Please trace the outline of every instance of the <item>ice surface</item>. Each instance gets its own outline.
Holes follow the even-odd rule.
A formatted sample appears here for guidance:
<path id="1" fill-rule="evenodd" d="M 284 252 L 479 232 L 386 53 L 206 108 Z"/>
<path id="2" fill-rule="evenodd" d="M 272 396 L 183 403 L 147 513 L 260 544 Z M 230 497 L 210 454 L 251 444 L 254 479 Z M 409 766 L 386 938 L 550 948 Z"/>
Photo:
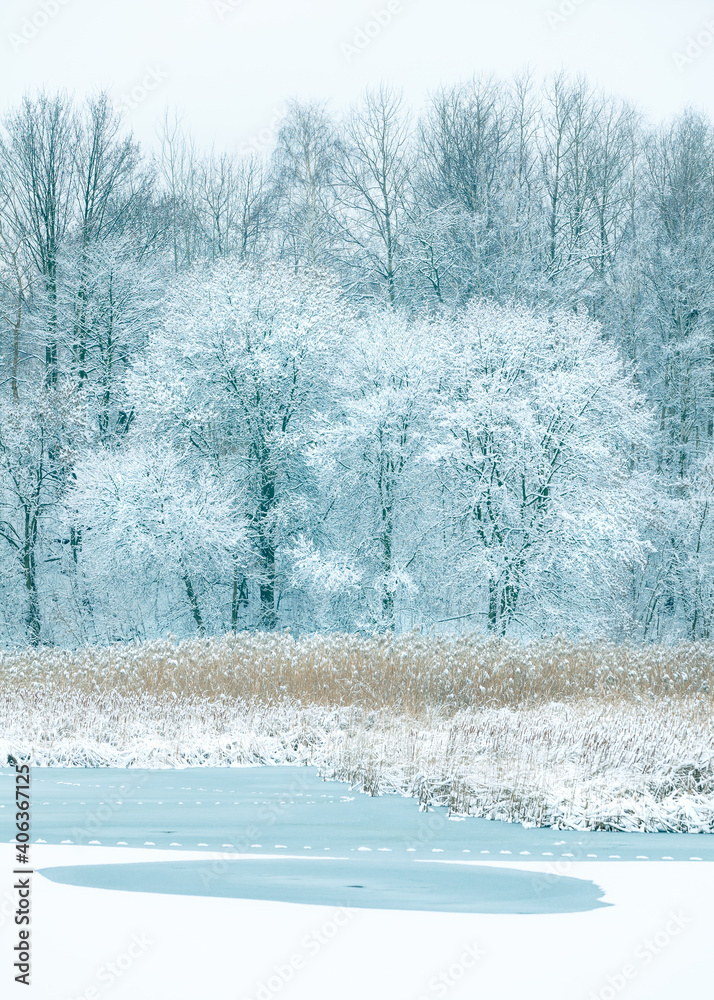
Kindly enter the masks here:
<path id="1" fill-rule="evenodd" d="M 342 782 L 321 780 L 314 767 L 279 766 L 248 768 L 200 768 L 181 770 L 181 787 L 176 789 L 176 771 L 167 770 L 71 768 L 72 786 L 67 788 L 67 768 L 33 769 L 32 839 L 56 843 L 144 846 L 148 842 L 163 850 L 179 843 L 183 849 L 221 851 L 230 843 L 236 853 L 267 849 L 298 853 L 323 850 L 363 857 L 388 848 L 394 855 L 438 856 L 454 860 L 466 850 L 488 857 L 514 855 L 553 858 L 553 862 L 626 861 L 669 858 L 683 862 L 695 857 L 714 861 L 714 834 L 623 833 L 526 828 L 521 825 L 470 817 L 459 823 L 451 823 L 444 807 L 421 812 L 415 799 L 394 794 L 377 796 L 341 794 L 350 787 Z M 14 814 L 7 810 L 0 811 L 0 843 L 12 840 Z M 11 802 L 14 774 L 6 769 L 0 772 L 0 799 Z M 198 793 L 209 782 L 215 797 L 203 800 Z"/>
<path id="2" fill-rule="evenodd" d="M 483 867 L 466 861 L 459 864 L 421 863 L 403 858 L 368 858 L 350 859 L 280 857 L 276 858 L 245 858 L 222 861 L 160 861 L 144 863 L 68 866 L 39 869 L 45 877 L 66 885 L 145 892 L 277 901 L 339 907 L 476 913 L 523 914 L 578 912 L 606 905 L 599 901 L 603 891 L 590 880 L 496 867 Z"/>

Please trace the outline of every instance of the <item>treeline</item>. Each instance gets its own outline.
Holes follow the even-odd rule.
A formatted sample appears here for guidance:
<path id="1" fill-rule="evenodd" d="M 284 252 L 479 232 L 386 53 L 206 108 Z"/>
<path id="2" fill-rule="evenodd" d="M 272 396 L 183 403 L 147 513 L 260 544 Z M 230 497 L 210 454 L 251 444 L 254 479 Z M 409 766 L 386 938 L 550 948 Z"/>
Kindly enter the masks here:
<path id="1" fill-rule="evenodd" d="M 688 110 L 664 126 L 646 122 L 634 107 L 562 75 L 543 82 L 472 80 L 434 94 L 418 117 L 387 87 L 371 92 L 340 116 L 319 105 L 289 104 L 273 149 L 263 155 L 198 150 L 177 118 L 163 117 L 154 150 L 141 150 L 104 93 L 79 104 L 62 94 L 29 96 L 5 117 L 0 133 L 0 629 L 5 643 L 72 643 L 240 628 L 347 629 L 474 628 L 525 635 L 563 630 L 642 639 L 709 636 L 712 627 L 714 367 L 714 126 L 704 115 Z"/>

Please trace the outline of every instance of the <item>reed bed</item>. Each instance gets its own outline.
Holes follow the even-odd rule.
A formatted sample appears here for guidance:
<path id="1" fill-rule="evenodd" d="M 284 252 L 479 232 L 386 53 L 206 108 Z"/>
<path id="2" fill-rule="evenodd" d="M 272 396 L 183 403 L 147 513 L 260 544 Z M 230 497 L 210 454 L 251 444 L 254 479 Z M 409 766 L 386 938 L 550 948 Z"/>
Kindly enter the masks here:
<path id="1" fill-rule="evenodd" d="M 172 639 L 79 650 L 30 650 L 0 655 L 0 764 L 9 754 L 29 756 L 36 765 L 170 767 L 245 764 L 315 764 L 325 776 L 346 780 L 368 793 L 396 792 L 415 796 L 423 809 L 443 804 L 453 812 L 563 828 L 714 832 L 714 720 L 712 710 L 713 643 L 639 647 L 557 639 L 526 644 L 477 636 L 304 636 L 253 633 L 179 642 Z"/>
<path id="2" fill-rule="evenodd" d="M 521 707 L 594 698 L 606 701 L 689 698 L 709 700 L 714 687 L 714 642 L 681 643 L 673 646 L 630 646 L 586 641 L 572 642 L 560 637 L 527 643 L 476 635 L 433 637 L 414 632 L 401 636 L 309 635 L 296 639 L 287 633 L 232 633 L 222 637 L 177 641 L 170 639 L 72 651 L 51 648 L 0 654 L 0 683 L 10 689 L 19 685 L 85 694 L 113 691 L 119 694 L 174 695 L 179 698 L 218 700 L 224 698 L 272 705 L 283 701 L 327 707 L 358 706 L 370 711 L 384 709 L 418 715 L 428 706 L 451 712 L 480 707 Z"/>

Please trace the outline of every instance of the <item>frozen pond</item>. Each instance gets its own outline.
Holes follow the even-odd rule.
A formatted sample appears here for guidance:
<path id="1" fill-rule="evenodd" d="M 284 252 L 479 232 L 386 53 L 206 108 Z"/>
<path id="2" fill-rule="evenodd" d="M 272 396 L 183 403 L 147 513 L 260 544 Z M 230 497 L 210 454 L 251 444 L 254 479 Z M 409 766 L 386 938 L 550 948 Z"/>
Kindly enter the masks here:
<path id="1" fill-rule="evenodd" d="M 449 820 L 445 807 L 420 813 L 415 799 L 394 795 L 373 797 L 351 790 L 347 783 L 320 780 L 314 768 L 281 767 L 205 768 L 178 770 L 39 768 L 32 770 L 32 840 L 44 842 L 220 851 L 227 850 L 259 854 L 270 852 L 343 854 L 378 851 L 454 860 L 470 853 L 474 859 L 590 860 L 714 860 L 714 834 L 652 834 L 562 831 L 549 828 L 527 829 L 515 824 L 473 818 Z M 10 842 L 14 834 L 13 771 L 0 769 L 0 841 Z"/>
<path id="2" fill-rule="evenodd" d="M 41 869 L 42 875 L 64 884 L 159 893 L 227 897 L 337 906 L 478 913 L 547 913 L 583 911 L 606 905 L 599 900 L 603 892 L 591 880 L 479 865 L 427 862 L 375 855 L 370 857 L 335 858 L 286 856 L 267 859 L 252 858 L 231 860 L 67 866 Z"/>
<path id="3" fill-rule="evenodd" d="M 171 770 L 38 768 L 32 771 L 32 841 L 219 852 L 227 859 L 65 867 L 42 872 L 54 880 L 108 888 L 360 906 L 481 912 L 567 912 L 595 907 L 600 893 L 594 883 L 575 877 L 562 861 L 714 861 L 714 834 L 626 834 L 535 829 L 490 820 L 449 818 L 444 808 L 421 813 L 414 799 L 394 795 L 372 797 L 353 791 L 345 783 L 321 780 L 313 768 L 261 767 Z M 12 841 L 14 831 L 13 771 L 0 770 L 0 841 Z M 517 861 L 559 862 L 552 875 L 463 864 L 468 861 Z"/>

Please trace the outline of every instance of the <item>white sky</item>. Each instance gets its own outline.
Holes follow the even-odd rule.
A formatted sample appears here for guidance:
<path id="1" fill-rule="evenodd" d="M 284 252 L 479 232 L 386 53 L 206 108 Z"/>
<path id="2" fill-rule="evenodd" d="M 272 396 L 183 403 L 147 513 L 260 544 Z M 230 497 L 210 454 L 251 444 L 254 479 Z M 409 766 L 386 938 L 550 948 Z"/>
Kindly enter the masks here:
<path id="1" fill-rule="evenodd" d="M 538 75 L 563 67 L 584 74 L 607 89 L 634 99 L 647 113 L 660 119 L 690 104 L 706 108 L 714 117 L 714 3 L 701 0 L 398 0 L 0 0 L 0 110 L 15 104 L 24 92 L 45 86 L 82 95 L 99 86 L 110 87 L 118 100 L 139 86 L 127 118 L 141 140 L 152 142 L 156 122 L 167 104 L 180 109 L 197 140 L 233 148 L 250 141 L 266 142 L 279 119 L 282 102 L 289 96 L 324 98 L 337 107 L 356 99 L 366 86 L 385 80 L 401 85 L 411 103 L 417 106 L 430 89 L 480 72 L 507 75 L 529 64 Z M 388 2 L 398 9 L 363 49 L 348 57 L 343 48 Z M 674 59 L 700 31 L 706 44 L 688 65 L 678 68 Z M 154 70 L 159 78 L 141 97 L 142 77 Z M 573 11 L 552 25 L 547 14 L 560 8 Z M 34 38 L 22 39 L 22 25 Z"/>

